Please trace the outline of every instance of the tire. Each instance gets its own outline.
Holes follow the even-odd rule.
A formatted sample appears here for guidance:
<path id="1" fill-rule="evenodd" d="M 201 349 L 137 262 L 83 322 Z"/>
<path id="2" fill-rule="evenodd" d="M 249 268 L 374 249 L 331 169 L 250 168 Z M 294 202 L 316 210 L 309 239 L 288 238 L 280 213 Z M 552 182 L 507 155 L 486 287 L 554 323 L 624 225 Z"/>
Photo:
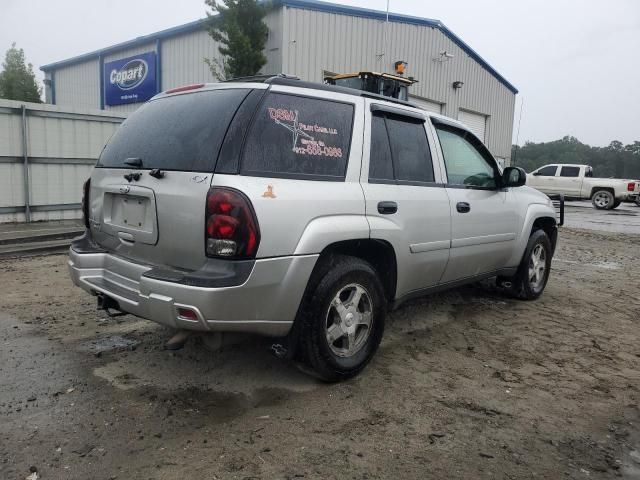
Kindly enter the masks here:
<path id="1" fill-rule="evenodd" d="M 615 200 L 614 195 L 610 191 L 606 190 L 596 190 L 592 196 L 592 204 L 596 209 L 607 210 L 614 208 L 614 204 Z"/>
<path id="2" fill-rule="evenodd" d="M 614 209 L 618 207 L 622 202 L 622 201 L 617 199 L 615 201 L 614 199 L 613 207 L 612 205 L 611 209 Z"/>
<path id="3" fill-rule="evenodd" d="M 636 198 L 635 203 L 639 208 L 640 206 L 640 195 Z"/>
<path id="4" fill-rule="evenodd" d="M 363 370 L 377 350 L 383 335 L 386 312 L 386 301 L 382 285 L 373 267 L 359 258 L 342 255 L 333 255 L 322 260 L 312 276 L 296 320 L 300 327 L 298 350 L 303 360 L 322 381 L 335 382 L 351 378 Z"/>
<path id="5" fill-rule="evenodd" d="M 515 297 L 524 300 L 533 300 L 539 298 L 546 286 L 549 277 L 552 254 L 552 248 L 548 235 L 542 230 L 536 230 L 531 235 L 528 241 L 523 257 L 516 274 L 511 280 L 511 294 Z M 532 269 L 536 269 L 536 273 L 534 278 L 532 278 Z M 534 263 L 543 262 L 537 266 Z M 533 260 L 537 255 L 538 261 Z M 544 258 L 540 258 L 543 253 Z"/>

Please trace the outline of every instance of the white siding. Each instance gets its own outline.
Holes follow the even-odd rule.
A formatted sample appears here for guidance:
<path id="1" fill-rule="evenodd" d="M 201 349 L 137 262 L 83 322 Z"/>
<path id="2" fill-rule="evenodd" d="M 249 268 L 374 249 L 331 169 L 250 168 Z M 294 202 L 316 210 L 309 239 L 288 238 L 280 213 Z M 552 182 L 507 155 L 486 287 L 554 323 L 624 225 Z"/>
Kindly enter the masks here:
<path id="1" fill-rule="evenodd" d="M 217 45 L 205 30 L 203 30 L 163 40 L 161 48 L 162 91 L 175 87 L 195 83 L 216 81 L 205 62 L 205 58 L 220 58 Z"/>
<path id="2" fill-rule="evenodd" d="M 261 71 L 266 74 L 275 74 L 284 73 L 282 61 L 282 44 L 283 34 L 282 30 L 283 20 L 283 8 L 271 10 L 265 18 L 265 22 L 269 28 L 269 36 L 265 48 L 265 54 L 267 62 Z"/>
<path id="3" fill-rule="evenodd" d="M 433 113 L 442 114 L 443 109 L 443 105 L 440 103 L 414 96 L 409 96 L 409 101 L 416 104 L 420 106 L 426 110 Z"/>
<path id="4" fill-rule="evenodd" d="M 463 110 L 460 110 L 458 116 L 458 120 L 463 123 L 481 140 L 485 142 L 486 135 L 486 131 L 487 117 L 484 115 L 476 113 Z"/>
<path id="5" fill-rule="evenodd" d="M 161 46 L 161 73 L 162 82 L 161 91 L 176 87 L 193 83 L 208 82 L 215 82 L 218 80 L 213 75 L 204 59 L 214 59 L 219 61 L 221 57 L 218 50 L 219 44 L 210 37 L 207 30 L 203 28 L 203 30 L 192 32 L 163 40 Z M 281 73 L 281 46 L 282 38 L 281 31 L 282 17 L 281 8 L 271 12 L 266 16 L 265 21 L 269 27 L 269 36 L 265 48 L 266 64 L 261 70 L 266 73 Z"/>
<path id="6" fill-rule="evenodd" d="M 59 105 L 72 106 L 76 108 L 95 109 L 100 109 L 100 87 L 99 62 L 97 58 L 96 59 L 62 68 L 55 71 L 55 82 L 56 104 Z"/>
<path id="7" fill-rule="evenodd" d="M 389 49 L 384 53 L 384 22 L 379 20 L 335 13 L 321 12 L 291 7 L 284 7 L 283 18 L 283 70 L 309 81 L 322 81 L 322 71 L 343 72 L 366 70 L 393 71 L 393 63 L 398 60 L 408 61 L 407 75 L 416 77 L 420 81 L 409 89 L 412 94 L 445 105 L 442 113 L 455 119 L 460 109 L 477 112 L 492 117 L 486 128 L 486 143 L 492 153 L 506 158 L 510 156 L 515 95 L 504 85 L 437 28 L 398 22 L 390 22 L 388 27 Z M 437 61 L 444 50 L 454 55 L 452 59 L 442 62 Z M 465 85 L 460 89 L 452 89 L 453 81 L 462 81 Z"/>
<path id="8" fill-rule="evenodd" d="M 98 110 L 80 110 L 55 106 L 0 100 L 0 207 L 23 207 L 25 203 L 21 105 L 25 105 L 27 109 L 27 152 L 29 159 L 29 198 L 31 206 L 43 206 L 55 204 L 75 204 L 80 202 L 83 182 L 87 179 L 104 145 L 119 126 L 123 116 Z M 32 221 L 81 218 L 80 209 L 32 212 Z M 24 212 L 0 213 L 0 222 L 25 221 Z"/>
<path id="9" fill-rule="evenodd" d="M 150 42 L 143 45 L 138 46 L 126 49 L 113 53 L 104 56 L 104 62 L 106 63 L 125 58 L 148 52 L 155 51 L 155 42 Z"/>

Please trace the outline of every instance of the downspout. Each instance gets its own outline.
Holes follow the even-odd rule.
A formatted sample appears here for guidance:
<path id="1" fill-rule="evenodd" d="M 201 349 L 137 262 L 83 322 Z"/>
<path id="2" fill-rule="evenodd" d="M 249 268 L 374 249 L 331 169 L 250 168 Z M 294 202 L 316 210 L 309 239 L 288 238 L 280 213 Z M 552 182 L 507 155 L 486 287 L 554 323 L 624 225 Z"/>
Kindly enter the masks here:
<path id="1" fill-rule="evenodd" d="M 105 109 L 105 96 L 104 73 L 104 59 L 103 55 L 99 55 L 99 78 L 100 100 L 100 109 L 103 110 Z"/>
<path id="2" fill-rule="evenodd" d="M 22 119 L 22 139 L 23 161 L 24 198 L 25 217 L 26 223 L 31 222 L 30 199 L 30 192 L 29 169 L 28 157 L 27 124 L 26 107 L 23 103 L 21 107 Z"/>

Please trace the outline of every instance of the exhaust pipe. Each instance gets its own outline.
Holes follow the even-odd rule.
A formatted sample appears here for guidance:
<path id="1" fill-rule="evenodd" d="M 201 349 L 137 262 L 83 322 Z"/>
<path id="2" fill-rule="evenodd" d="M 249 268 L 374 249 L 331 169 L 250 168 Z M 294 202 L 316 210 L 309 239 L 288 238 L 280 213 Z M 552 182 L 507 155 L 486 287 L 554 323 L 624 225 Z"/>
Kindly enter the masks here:
<path id="1" fill-rule="evenodd" d="M 97 310 L 103 310 L 110 317 L 115 317 L 125 315 L 128 313 L 122 311 L 119 306 L 118 302 L 112 298 L 102 293 L 97 293 Z M 115 310 L 117 312 L 111 312 L 111 310 Z"/>

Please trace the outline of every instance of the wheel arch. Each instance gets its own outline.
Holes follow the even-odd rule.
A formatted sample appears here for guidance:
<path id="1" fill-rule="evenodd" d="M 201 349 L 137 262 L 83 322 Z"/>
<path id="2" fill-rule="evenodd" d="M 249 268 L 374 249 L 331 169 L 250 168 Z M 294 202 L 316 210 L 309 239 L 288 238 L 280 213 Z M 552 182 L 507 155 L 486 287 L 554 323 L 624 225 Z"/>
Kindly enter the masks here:
<path id="1" fill-rule="evenodd" d="M 534 221 L 530 233 L 530 235 L 535 231 L 540 229 L 544 231 L 547 235 L 549 237 L 552 249 L 552 256 L 555 252 L 558 235 L 558 229 L 556 219 L 551 217 L 545 216 L 537 217 Z"/>
<path id="2" fill-rule="evenodd" d="M 335 242 L 326 246 L 322 251 L 316 265 L 319 265 L 328 257 L 335 254 L 346 255 L 362 259 L 370 264 L 374 269 L 378 275 L 384 289 L 386 299 L 390 303 L 394 300 L 396 291 L 397 281 L 397 261 L 395 251 L 390 243 L 384 240 L 367 238 L 360 238 Z"/>
<path id="3" fill-rule="evenodd" d="M 526 248 L 529 237 L 536 229 L 543 229 L 546 233 L 553 232 L 550 236 L 550 240 L 554 251 L 557 240 L 557 228 L 556 213 L 554 209 L 542 204 L 530 204 L 527 210 L 521 231 L 517 238 L 514 250 L 506 266 L 513 267 L 519 265 Z"/>
<path id="4" fill-rule="evenodd" d="M 592 199 L 596 192 L 601 191 L 607 191 L 611 193 L 614 197 L 615 200 L 616 196 L 615 188 L 611 187 L 592 187 L 590 194 L 589 199 Z"/>

